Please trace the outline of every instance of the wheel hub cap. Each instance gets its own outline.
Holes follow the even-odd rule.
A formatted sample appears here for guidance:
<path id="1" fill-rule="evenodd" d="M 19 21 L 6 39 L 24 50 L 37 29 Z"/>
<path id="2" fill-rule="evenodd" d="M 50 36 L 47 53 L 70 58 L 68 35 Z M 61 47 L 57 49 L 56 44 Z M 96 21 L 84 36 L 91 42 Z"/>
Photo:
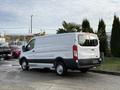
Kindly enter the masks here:
<path id="1" fill-rule="evenodd" d="M 57 73 L 61 75 L 63 72 L 63 67 L 60 65 L 58 65 L 57 68 Z"/>
<path id="2" fill-rule="evenodd" d="M 27 68 L 26 67 L 26 63 L 24 61 L 22 65 L 23 69 Z"/>

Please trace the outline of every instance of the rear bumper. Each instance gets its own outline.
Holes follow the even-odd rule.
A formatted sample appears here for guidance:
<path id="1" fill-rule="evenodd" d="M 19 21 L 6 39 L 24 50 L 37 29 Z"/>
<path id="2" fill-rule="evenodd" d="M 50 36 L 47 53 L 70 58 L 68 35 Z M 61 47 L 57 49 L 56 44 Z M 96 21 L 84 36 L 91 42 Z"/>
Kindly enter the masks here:
<path id="1" fill-rule="evenodd" d="M 66 61 L 66 65 L 68 69 L 75 69 L 86 68 L 90 68 L 98 66 L 100 66 L 101 62 L 101 59 L 100 58 L 96 58 L 94 59 L 79 59 L 78 62 L 76 62 L 72 59 L 68 61 Z"/>
<path id="2" fill-rule="evenodd" d="M 80 66 L 79 65 L 77 69 L 86 68 L 91 68 L 96 67 L 101 65 L 99 64 L 95 64 L 97 65 L 90 65 Z"/>

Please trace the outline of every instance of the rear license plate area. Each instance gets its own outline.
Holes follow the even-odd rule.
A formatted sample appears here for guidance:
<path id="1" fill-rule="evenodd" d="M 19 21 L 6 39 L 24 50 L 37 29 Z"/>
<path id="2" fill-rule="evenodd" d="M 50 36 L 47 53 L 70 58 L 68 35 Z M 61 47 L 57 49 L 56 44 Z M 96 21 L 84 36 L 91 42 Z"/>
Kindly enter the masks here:
<path id="1" fill-rule="evenodd" d="M 98 62 L 98 60 L 93 60 L 93 62 L 92 60 L 93 64 L 97 64 Z"/>

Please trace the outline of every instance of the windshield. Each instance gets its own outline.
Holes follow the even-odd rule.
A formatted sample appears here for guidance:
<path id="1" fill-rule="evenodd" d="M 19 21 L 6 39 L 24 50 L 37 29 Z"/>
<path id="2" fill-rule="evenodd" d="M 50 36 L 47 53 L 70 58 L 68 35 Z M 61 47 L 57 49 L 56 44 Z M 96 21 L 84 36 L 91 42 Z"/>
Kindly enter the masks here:
<path id="1" fill-rule="evenodd" d="M 90 35 L 78 35 L 78 42 L 80 46 L 97 46 L 98 45 L 98 41 L 94 36 Z"/>

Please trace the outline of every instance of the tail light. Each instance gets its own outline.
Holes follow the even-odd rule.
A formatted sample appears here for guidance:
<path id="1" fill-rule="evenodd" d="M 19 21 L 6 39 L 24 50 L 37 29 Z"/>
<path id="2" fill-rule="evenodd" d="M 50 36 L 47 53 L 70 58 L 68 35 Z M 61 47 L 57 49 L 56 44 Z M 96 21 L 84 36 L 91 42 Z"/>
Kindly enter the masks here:
<path id="1" fill-rule="evenodd" d="M 73 45 L 73 60 L 77 62 L 78 60 L 78 49 L 76 45 Z"/>

